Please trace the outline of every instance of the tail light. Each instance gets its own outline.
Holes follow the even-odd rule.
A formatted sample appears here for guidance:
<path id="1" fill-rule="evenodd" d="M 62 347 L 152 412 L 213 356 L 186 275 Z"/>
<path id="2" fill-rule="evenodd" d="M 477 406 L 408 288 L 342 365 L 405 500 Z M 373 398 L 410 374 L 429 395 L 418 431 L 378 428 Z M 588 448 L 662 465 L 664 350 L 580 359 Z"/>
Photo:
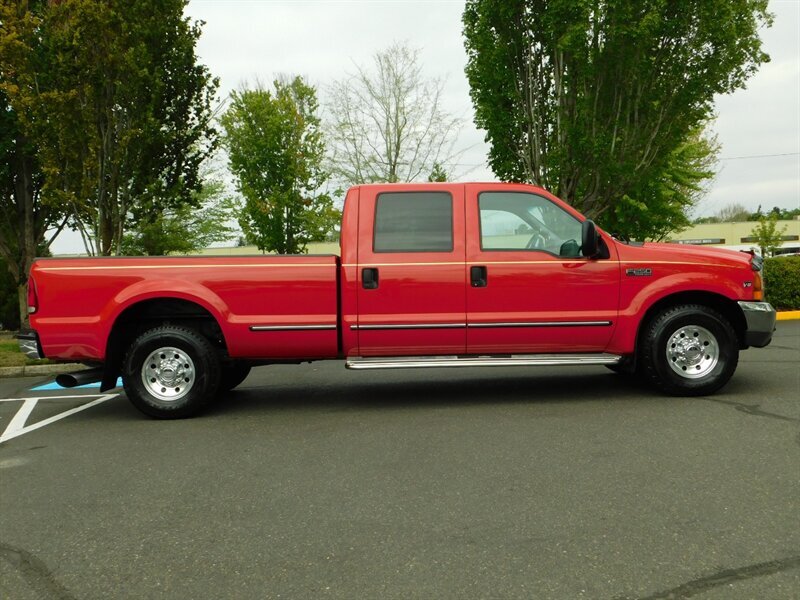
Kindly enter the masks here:
<path id="1" fill-rule="evenodd" d="M 38 297 L 35 280 L 31 277 L 28 281 L 27 288 L 27 308 L 28 314 L 35 314 L 38 309 Z"/>

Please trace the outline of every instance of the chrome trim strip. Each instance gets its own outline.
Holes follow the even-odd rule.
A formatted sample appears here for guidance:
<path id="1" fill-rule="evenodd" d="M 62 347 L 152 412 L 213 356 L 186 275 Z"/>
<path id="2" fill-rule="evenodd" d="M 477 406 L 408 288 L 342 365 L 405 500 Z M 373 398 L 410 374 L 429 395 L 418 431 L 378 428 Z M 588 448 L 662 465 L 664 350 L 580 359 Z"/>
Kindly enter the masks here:
<path id="1" fill-rule="evenodd" d="M 387 324 L 365 325 L 350 325 L 351 330 L 408 330 L 441 329 L 462 329 L 467 327 L 467 323 L 462 323 L 440 324 L 433 323 L 429 324 Z"/>
<path id="2" fill-rule="evenodd" d="M 374 262 L 352 263 L 342 263 L 341 267 L 390 267 L 460 265 L 472 266 L 495 265 L 547 265 L 580 264 L 589 264 L 594 261 L 585 258 L 577 259 L 560 259 L 556 257 L 550 260 L 534 260 L 500 261 L 487 260 L 481 261 L 453 261 L 431 262 L 398 262 L 386 263 Z M 710 266 L 736 268 L 740 268 L 741 264 L 720 264 L 703 262 L 681 261 L 635 260 L 623 260 L 601 259 L 597 261 L 606 264 L 654 264 L 677 265 Z"/>
<path id="3" fill-rule="evenodd" d="M 604 353 L 595 354 L 555 354 L 463 357 L 455 356 L 407 357 L 400 358 L 384 357 L 356 357 L 347 360 L 345 365 L 348 369 L 359 370 L 405 368 L 471 367 L 508 366 L 565 366 L 588 365 L 614 365 L 620 362 L 622 356 Z"/>
<path id="4" fill-rule="evenodd" d="M 562 327 L 603 326 L 609 326 L 613 323 L 610 321 L 555 321 L 553 322 L 508 322 L 486 323 L 474 323 L 466 324 L 462 323 L 442 324 L 435 323 L 427 324 L 398 324 L 350 325 L 351 330 L 408 330 L 431 329 L 451 329 L 474 328 L 515 328 Z"/>
<path id="5" fill-rule="evenodd" d="M 336 325 L 278 325 L 276 326 L 250 326 L 249 330 L 255 332 L 266 331 L 304 331 L 327 330 L 336 330 Z"/>
<path id="6" fill-rule="evenodd" d="M 468 328 L 513 328 L 517 327 L 526 328 L 549 327 L 571 327 L 594 326 L 596 327 L 609 326 L 613 323 L 610 321 L 555 321 L 551 322 L 508 322 L 486 323 L 472 323 L 468 324 Z"/>

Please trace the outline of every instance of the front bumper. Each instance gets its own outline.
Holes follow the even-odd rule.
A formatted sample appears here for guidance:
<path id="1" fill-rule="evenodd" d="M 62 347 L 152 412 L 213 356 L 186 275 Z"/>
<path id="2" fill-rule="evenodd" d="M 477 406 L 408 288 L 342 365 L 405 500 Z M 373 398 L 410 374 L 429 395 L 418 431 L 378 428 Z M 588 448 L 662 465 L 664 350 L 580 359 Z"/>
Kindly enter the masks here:
<path id="1" fill-rule="evenodd" d="M 767 346 L 771 341 L 773 333 L 775 329 L 776 317 L 776 310 L 767 302 L 739 301 L 738 303 L 744 315 L 746 322 L 746 328 L 744 339 L 746 346 L 763 347 Z"/>
<path id="2" fill-rule="evenodd" d="M 45 359 L 37 333 L 33 330 L 22 330 L 17 336 L 19 347 L 21 352 L 31 359 Z"/>

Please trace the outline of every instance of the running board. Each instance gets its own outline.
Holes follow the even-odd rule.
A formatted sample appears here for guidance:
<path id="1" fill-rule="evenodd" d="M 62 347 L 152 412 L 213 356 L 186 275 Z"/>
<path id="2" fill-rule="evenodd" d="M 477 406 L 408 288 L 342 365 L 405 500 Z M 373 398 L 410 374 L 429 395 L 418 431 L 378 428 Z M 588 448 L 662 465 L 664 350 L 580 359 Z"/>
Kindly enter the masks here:
<path id="1" fill-rule="evenodd" d="M 451 356 L 407 357 L 360 357 L 348 359 L 345 364 L 346 368 L 358 370 L 377 369 L 410 368 L 463 367 L 516 366 L 565 366 L 588 365 L 614 365 L 620 362 L 622 356 L 604 353 L 593 354 L 542 354 L 520 355 L 490 356 Z"/>

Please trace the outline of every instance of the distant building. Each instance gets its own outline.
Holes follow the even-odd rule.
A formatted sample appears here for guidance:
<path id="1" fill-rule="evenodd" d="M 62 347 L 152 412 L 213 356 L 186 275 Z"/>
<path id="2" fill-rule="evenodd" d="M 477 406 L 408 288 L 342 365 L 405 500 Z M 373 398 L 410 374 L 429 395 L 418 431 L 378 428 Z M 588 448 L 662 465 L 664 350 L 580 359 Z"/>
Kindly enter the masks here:
<path id="1" fill-rule="evenodd" d="M 667 240 L 673 243 L 714 246 L 737 250 L 748 250 L 752 248 L 758 249 L 752 233 L 758 222 L 749 221 L 747 222 L 717 223 L 699 224 L 672 236 Z M 782 237 L 782 245 L 775 254 L 800 253 L 800 220 L 778 220 L 777 225 L 778 230 L 785 228 Z"/>

